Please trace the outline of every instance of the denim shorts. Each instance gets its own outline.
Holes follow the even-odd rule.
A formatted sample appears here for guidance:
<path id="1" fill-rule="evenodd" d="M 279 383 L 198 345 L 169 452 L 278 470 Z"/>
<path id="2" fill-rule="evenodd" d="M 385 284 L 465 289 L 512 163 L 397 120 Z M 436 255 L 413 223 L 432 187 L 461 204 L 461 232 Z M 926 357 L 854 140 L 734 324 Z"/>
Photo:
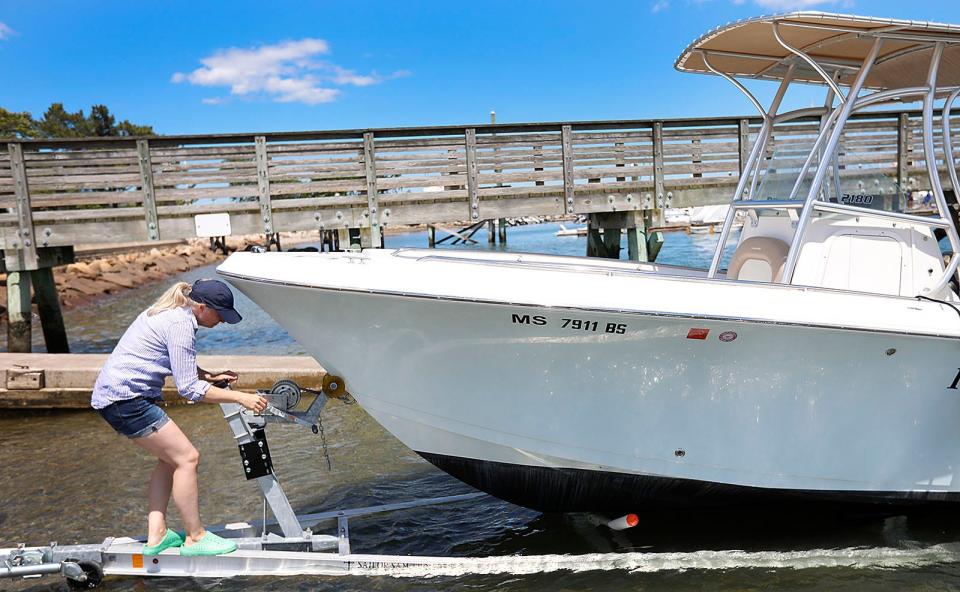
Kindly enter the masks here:
<path id="1" fill-rule="evenodd" d="M 160 398 L 136 397 L 132 399 L 115 402 L 102 409 L 98 410 L 102 417 L 119 433 L 133 439 L 149 435 L 156 432 L 167 423 L 170 419 L 163 409 L 159 406 Z"/>

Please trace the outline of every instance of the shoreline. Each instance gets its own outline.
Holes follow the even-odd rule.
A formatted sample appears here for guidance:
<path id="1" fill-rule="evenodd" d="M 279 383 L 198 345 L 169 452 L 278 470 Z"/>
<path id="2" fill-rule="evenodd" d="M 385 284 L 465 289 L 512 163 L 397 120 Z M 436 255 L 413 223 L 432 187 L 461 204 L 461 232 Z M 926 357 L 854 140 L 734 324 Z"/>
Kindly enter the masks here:
<path id="1" fill-rule="evenodd" d="M 94 246 L 86 256 L 83 249 L 76 251 L 76 262 L 53 268 L 53 275 L 62 311 L 66 311 L 90 304 L 105 296 L 116 294 L 150 284 L 160 282 L 195 268 L 219 262 L 226 258 L 220 250 L 211 250 L 208 239 L 191 239 L 177 243 L 151 247 L 148 243 L 132 244 L 104 254 L 104 249 Z M 243 250 L 252 245 L 262 245 L 263 240 L 261 235 L 227 237 L 227 247 L 230 252 Z M 311 232 L 280 233 L 281 245 L 295 245 L 321 241 Z M 0 274 L 0 315 L 6 319 L 6 274 Z"/>

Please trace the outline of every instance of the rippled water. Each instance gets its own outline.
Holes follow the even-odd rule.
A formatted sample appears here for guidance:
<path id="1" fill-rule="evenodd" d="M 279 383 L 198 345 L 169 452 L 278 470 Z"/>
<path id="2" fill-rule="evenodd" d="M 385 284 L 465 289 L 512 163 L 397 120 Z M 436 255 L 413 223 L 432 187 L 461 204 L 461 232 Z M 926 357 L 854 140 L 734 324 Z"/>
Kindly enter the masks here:
<path id="1" fill-rule="evenodd" d="M 354 552 L 460 556 L 504 556 L 494 567 L 509 572 L 496 575 L 465 574 L 440 577 L 345 577 L 238 578 L 230 580 L 108 578 L 107 590 L 217 590 L 251 592 L 278 590 L 737 590 L 960 590 L 960 514 L 920 514 L 907 516 L 671 514 L 642 515 L 639 527 L 618 533 L 597 525 L 600 519 L 587 515 L 543 515 L 487 497 L 467 503 L 350 520 Z M 0 548 L 19 542 L 95 542 L 111 535 L 144 532 L 144 486 L 153 462 L 90 412 L 64 412 L 0 417 L 0 443 L 5 456 L 0 464 Z M 269 433 L 277 472 L 295 508 L 304 512 L 354 507 L 466 492 L 471 489 L 431 467 L 374 423 L 359 406 L 332 402 L 323 417 L 333 466 L 328 472 L 318 437 L 299 427 L 271 426 Z M 242 479 L 238 455 L 217 406 L 168 407 L 169 413 L 201 450 L 201 509 L 207 523 L 258 518 L 262 509 L 257 486 Z M 167 283 L 138 289 L 66 315 L 74 351 L 109 351 L 131 318 L 165 289 Z M 246 319 L 239 326 L 200 331 L 199 348 L 208 353 L 302 354 L 300 347 L 248 300 L 237 304 Z M 590 554 L 619 552 L 623 570 L 527 574 L 540 564 L 513 555 Z M 511 229 L 508 246 L 512 250 L 583 254 L 585 239 L 553 238 L 555 224 Z M 659 261 L 705 265 L 716 238 L 706 235 L 670 234 Z M 0 582 L 0 589 L 66 589 L 58 579 Z M 426 246 L 424 234 L 388 237 L 388 246 Z M 181 275 L 186 280 L 212 275 L 212 266 Z"/>

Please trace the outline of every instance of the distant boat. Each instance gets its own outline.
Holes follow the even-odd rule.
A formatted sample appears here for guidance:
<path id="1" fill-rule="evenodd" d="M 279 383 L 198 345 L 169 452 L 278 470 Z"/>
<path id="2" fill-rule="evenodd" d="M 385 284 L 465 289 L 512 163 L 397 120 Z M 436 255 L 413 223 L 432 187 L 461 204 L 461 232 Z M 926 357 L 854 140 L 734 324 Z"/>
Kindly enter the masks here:
<path id="1" fill-rule="evenodd" d="M 566 228 L 561 222 L 560 226 L 560 230 L 555 232 L 555 236 L 559 237 L 572 236 L 577 237 L 582 236 L 586 236 L 588 233 L 588 228 L 586 227 Z"/>
<path id="2" fill-rule="evenodd" d="M 718 205 L 702 206 L 690 208 L 689 219 L 689 232 L 697 234 L 706 233 L 713 233 L 722 229 L 726 217 L 730 207 L 727 203 L 723 205 Z M 738 216 L 734 220 L 731 227 L 738 227 L 742 226 L 742 217 L 738 212 Z"/>
<path id="3" fill-rule="evenodd" d="M 668 208 L 664 210 L 664 222 L 666 227 L 686 227 L 690 225 L 692 208 L 686 207 L 688 208 Z"/>

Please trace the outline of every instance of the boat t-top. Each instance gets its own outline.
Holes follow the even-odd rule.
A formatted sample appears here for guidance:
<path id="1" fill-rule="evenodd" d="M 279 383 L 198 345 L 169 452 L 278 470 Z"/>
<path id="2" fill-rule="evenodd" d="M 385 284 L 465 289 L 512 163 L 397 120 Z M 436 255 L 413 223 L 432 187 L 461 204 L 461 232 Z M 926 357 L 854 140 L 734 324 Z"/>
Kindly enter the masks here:
<path id="1" fill-rule="evenodd" d="M 270 314 L 331 373 L 344 378 L 346 388 L 374 419 L 426 460 L 468 484 L 506 500 L 543 511 L 637 512 L 654 509 L 776 505 L 917 506 L 960 501 L 960 317 L 954 285 L 960 244 L 941 176 L 958 187 L 951 137 L 951 110 L 960 90 L 960 26 L 808 12 L 740 21 L 714 30 L 692 43 L 675 62 L 679 71 L 719 75 L 742 90 L 764 120 L 743 169 L 708 269 L 532 254 L 386 249 L 339 253 L 235 253 L 217 271 Z M 852 115 L 888 104 L 922 102 L 922 154 L 935 208 L 926 216 L 910 208 L 911 189 L 887 174 L 895 157 L 885 154 L 851 163 L 845 149 L 876 130 L 847 127 Z M 796 82 L 825 88 L 823 106 L 780 112 L 785 93 Z M 743 85 L 746 79 L 771 80 L 779 86 L 767 108 Z M 739 212 L 745 221 L 739 233 L 732 228 Z"/>

